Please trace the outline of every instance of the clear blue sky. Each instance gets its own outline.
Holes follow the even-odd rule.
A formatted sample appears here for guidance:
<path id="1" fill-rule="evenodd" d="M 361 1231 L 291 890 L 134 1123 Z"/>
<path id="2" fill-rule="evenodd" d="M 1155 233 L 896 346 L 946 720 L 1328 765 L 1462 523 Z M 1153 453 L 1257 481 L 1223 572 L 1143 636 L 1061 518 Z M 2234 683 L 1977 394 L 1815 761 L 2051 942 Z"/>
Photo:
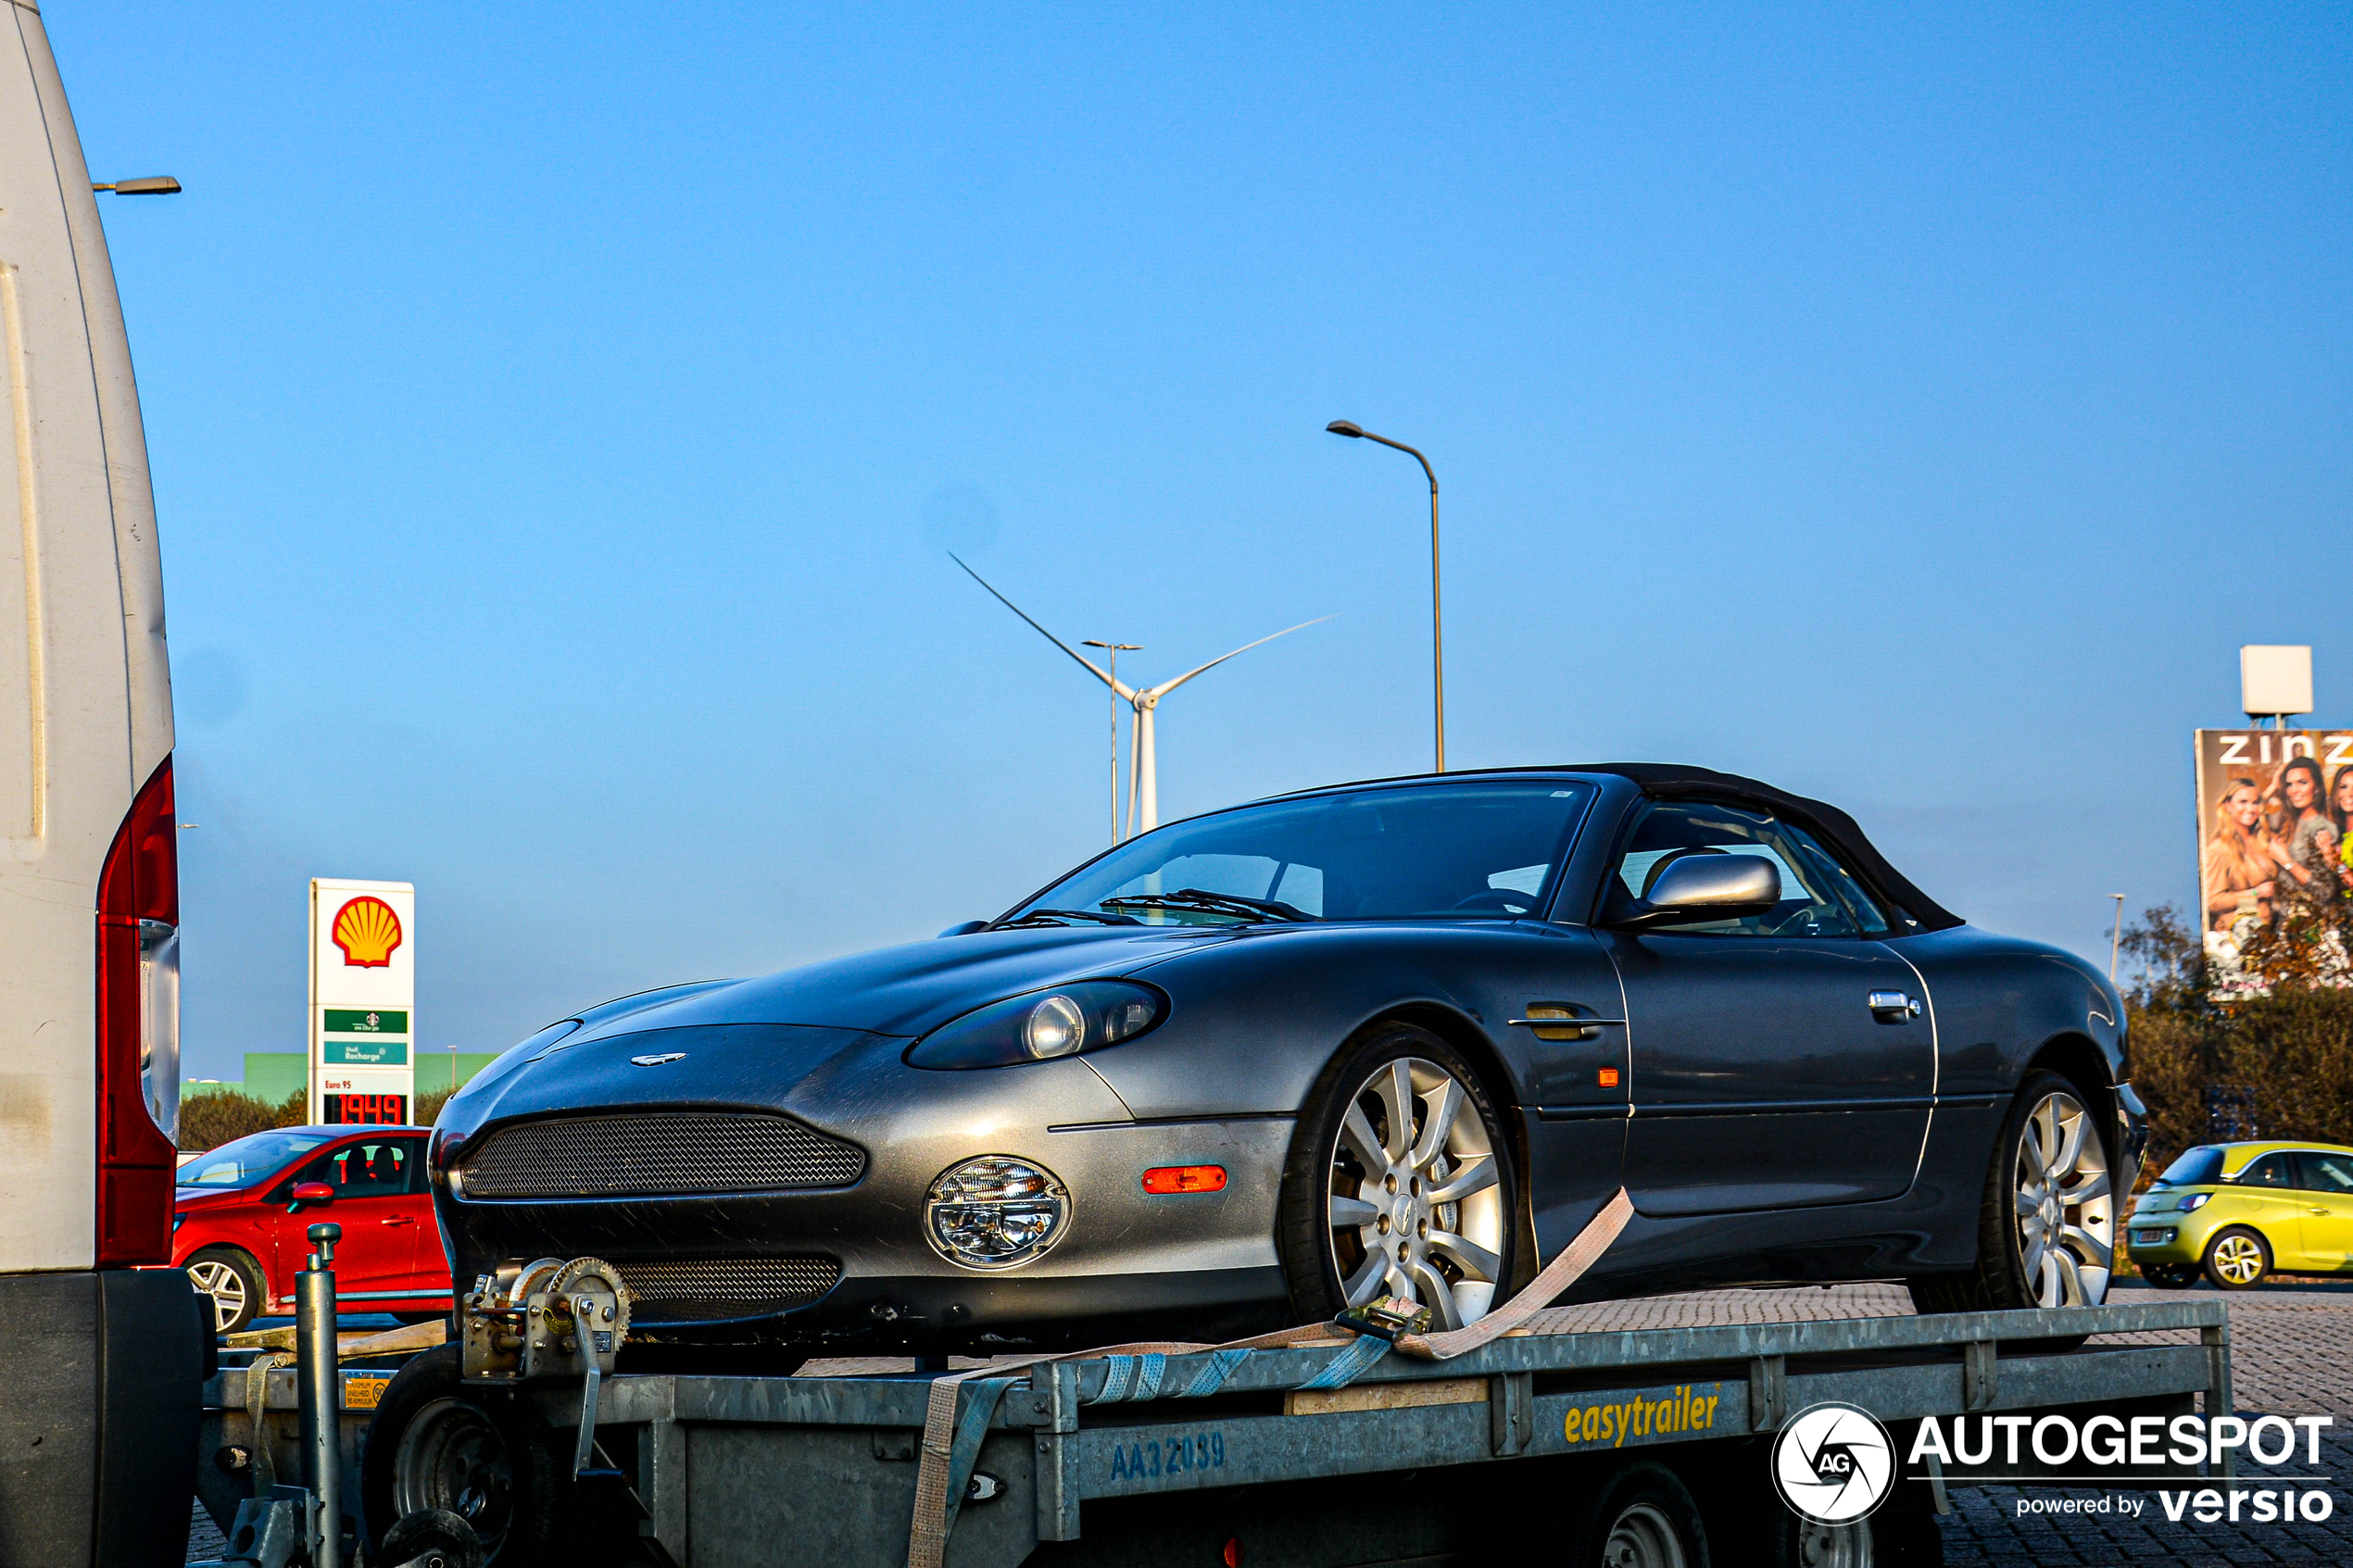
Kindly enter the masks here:
<path id="1" fill-rule="evenodd" d="M 1161 729 L 1166 814 L 1428 763 L 1427 547 L 1422 483 L 1405 457 L 1321 433 L 1339 416 L 1425 446 L 1445 485 L 1452 759 L 1458 765 L 1668 758 L 1746 772 L 1847 804 L 1913 877 L 1973 921 L 2105 954 L 2108 892 L 2142 905 L 2192 897 L 2191 728 L 2234 722 L 2241 642 L 2314 643 L 2322 721 L 2353 722 L 2348 310 L 2353 310 L 2353 13 L 2341 6 L 1563 7 L 1000 7 L 197 6 L 57 0 L 45 12 L 96 177 L 174 173 L 185 195 L 106 207 L 137 361 L 163 534 L 179 709 L 189 1073 L 233 1076 L 241 1050 L 300 1047 L 306 878 L 392 876 L 418 884 L 423 1045 L 492 1049 L 579 1004 L 662 982 L 773 969 L 993 913 L 1105 838 L 1105 697 L 948 563 L 951 546 L 1064 635 L 1145 644 L 1122 670 L 1157 678 L 1310 615 L 1337 618 L 1222 668 L 1169 699 Z"/>

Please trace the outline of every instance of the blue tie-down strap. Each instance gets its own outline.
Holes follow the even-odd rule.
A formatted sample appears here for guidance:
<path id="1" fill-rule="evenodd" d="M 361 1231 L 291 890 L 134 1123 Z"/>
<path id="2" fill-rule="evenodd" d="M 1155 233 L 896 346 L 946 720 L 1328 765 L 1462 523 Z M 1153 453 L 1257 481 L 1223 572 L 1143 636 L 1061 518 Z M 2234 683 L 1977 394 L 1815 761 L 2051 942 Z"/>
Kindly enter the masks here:
<path id="1" fill-rule="evenodd" d="M 943 1536 L 951 1529 L 970 1485 L 985 1436 L 1006 1390 L 1024 1378 L 1006 1377 L 973 1380 L 960 1388 L 963 1402 L 951 1441 Z"/>
<path id="2" fill-rule="evenodd" d="M 1115 1355 L 1105 1357 L 1107 1371 L 1102 1387 L 1094 1398 L 1083 1402 L 1091 1404 L 1151 1399 L 1157 1397 L 1168 1359 L 1165 1354 L 1156 1352 L 1139 1355 Z"/>
<path id="3" fill-rule="evenodd" d="M 1211 1352 L 1185 1387 L 1173 1391 L 1174 1398 L 1199 1398 L 1210 1396 L 1219 1391 L 1234 1373 L 1252 1353 L 1249 1348 L 1232 1348 Z"/>
<path id="4" fill-rule="evenodd" d="M 1392 1348 L 1392 1341 L 1372 1335 L 1365 1335 L 1336 1354 L 1313 1376 L 1296 1386 L 1302 1390 L 1325 1390 L 1344 1387 L 1378 1361 Z"/>

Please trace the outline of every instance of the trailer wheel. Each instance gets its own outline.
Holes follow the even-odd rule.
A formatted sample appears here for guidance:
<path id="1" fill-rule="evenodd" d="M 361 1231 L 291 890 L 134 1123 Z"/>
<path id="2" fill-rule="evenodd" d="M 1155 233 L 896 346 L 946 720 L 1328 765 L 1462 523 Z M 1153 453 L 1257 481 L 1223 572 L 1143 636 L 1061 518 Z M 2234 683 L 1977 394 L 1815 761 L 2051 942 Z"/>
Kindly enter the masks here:
<path id="1" fill-rule="evenodd" d="M 371 1538 L 370 1562 L 383 1561 L 387 1533 L 396 1523 L 428 1511 L 446 1510 L 469 1524 L 480 1543 L 484 1568 L 517 1568 L 540 1562 L 557 1538 L 560 1471 L 532 1413 L 506 1391 L 469 1387 L 460 1382 L 459 1347 L 446 1344 L 412 1360 L 389 1384 L 371 1423 L 361 1461 L 361 1499 Z"/>
<path id="2" fill-rule="evenodd" d="M 1571 1544 L 1570 1568 L 1708 1568 L 1710 1559 L 1705 1530 L 1690 1491 L 1671 1469 L 1644 1461 L 1620 1468 L 1603 1487 Z"/>

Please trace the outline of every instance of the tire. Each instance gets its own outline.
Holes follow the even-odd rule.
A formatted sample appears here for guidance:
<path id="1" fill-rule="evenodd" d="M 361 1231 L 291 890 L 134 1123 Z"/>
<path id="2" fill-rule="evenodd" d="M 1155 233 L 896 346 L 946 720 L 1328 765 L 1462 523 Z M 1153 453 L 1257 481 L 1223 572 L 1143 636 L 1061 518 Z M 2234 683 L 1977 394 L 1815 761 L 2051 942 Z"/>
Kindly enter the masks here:
<path id="1" fill-rule="evenodd" d="M 1297 1322 L 1322 1322 L 1382 1295 L 1407 1295 L 1432 1310 L 1434 1330 L 1462 1326 L 1506 1299 L 1514 1284 L 1521 1209 L 1517 1173 L 1506 1126 L 1466 1060 L 1434 1034 L 1403 1022 L 1377 1026 L 1338 1052 L 1307 1098 L 1287 1160 L 1279 1210 L 1278 1244 Z M 1431 1119 L 1446 1116 L 1439 1136 L 1432 1137 Z M 1401 1115 L 1393 1109 L 1402 1095 L 1412 1110 Z M 1412 1134 L 1401 1141 L 1392 1126 Z"/>
<path id="2" fill-rule="evenodd" d="M 2268 1242 L 2257 1229 L 2235 1224 L 2221 1230 L 2208 1241 L 2201 1265 L 2205 1277 L 2219 1289 L 2230 1291 L 2250 1289 L 2261 1284 L 2272 1270 L 2273 1257 Z"/>
<path id="3" fill-rule="evenodd" d="M 1621 1468 L 1608 1479 L 1575 1529 L 1567 1556 L 1570 1568 L 1708 1568 L 1710 1559 L 1706 1536 L 1692 1495 L 1673 1471 L 1655 1462 L 1639 1461 Z"/>
<path id="4" fill-rule="evenodd" d="M 2094 1097 L 2062 1075 L 2038 1070 L 2028 1074 L 2001 1126 L 1981 1198 L 1977 1262 L 1971 1270 L 1908 1281 L 1915 1307 L 1923 1313 L 2100 1304 L 2107 1294 L 2115 1257 L 2117 1198 L 2110 1176 L 2117 1164 Z M 2057 1245 L 2043 1240 L 2056 1231 Z"/>
<path id="5" fill-rule="evenodd" d="M 197 1291 L 212 1298 L 215 1334 L 224 1335 L 243 1331 L 267 1304 L 267 1286 L 257 1260 L 238 1248 L 225 1246 L 207 1247 L 191 1255 L 184 1267 Z"/>
<path id="6" fill-rule="evenodd" d="M 2201 1266 L 2195 1264 L 2173 1263 L 2152 1265 L 2143 1268 L 2142 1273 L 2151 1286 L 2160 1289 L 2175 1290 L 2188 1288 L 2201 1276 Z"/>
<path id="7" fill-rule="evenodd" d="M 484 1561 L 479 1538 L 463 1518 L 447 1511 L 435 1509 L 412 1513 L 393 1524 L 385 1533 L 380 1553 L 371 1558 L 384 1568 L 483 1568 Z"/>
<path id="8" fill-rule="evenodd" d="M 361 1496 L 370 1536 L 369 1562 L 381 1562 L 391 1529 L 410 1515 L 440 1508 L 463 1520 L 479 1540 L 484 1568 L 524 1568 L 550 1557 L 559 1540 L 563 1475 L 535 1416 L 507 1390 L 469 1388 L 461 1383 L 459 1346 L 446 1344 L 412 1360 L 389 1383 L 370 1424 L 361 1459 Z"/>

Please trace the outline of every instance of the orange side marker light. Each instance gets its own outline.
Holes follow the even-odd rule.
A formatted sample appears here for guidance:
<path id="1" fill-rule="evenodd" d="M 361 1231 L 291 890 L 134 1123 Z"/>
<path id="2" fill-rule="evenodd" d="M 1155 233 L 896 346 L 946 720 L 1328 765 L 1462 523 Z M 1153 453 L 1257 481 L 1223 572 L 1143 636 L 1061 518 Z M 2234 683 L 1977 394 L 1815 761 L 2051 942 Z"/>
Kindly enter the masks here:
<path id="1" fill-rule="evenodd" d="M 1604 1067 L 1598 1070 L 1597 1080 L 1599 1085 L 1605 1088 L 1617 1086 L 1620 1081 L 1619 1070 L 1614 1067 Z"/>
<path id="2" fill-rule="evenodd" d="M 1227 1185 L 1227 1171 L 1216 1164 L 1149 1168 L 1142 1175 L 1142 1190 L 1148 1194 L 1160 1195 L 1212 1193 L 1223 1190 Z"/>

